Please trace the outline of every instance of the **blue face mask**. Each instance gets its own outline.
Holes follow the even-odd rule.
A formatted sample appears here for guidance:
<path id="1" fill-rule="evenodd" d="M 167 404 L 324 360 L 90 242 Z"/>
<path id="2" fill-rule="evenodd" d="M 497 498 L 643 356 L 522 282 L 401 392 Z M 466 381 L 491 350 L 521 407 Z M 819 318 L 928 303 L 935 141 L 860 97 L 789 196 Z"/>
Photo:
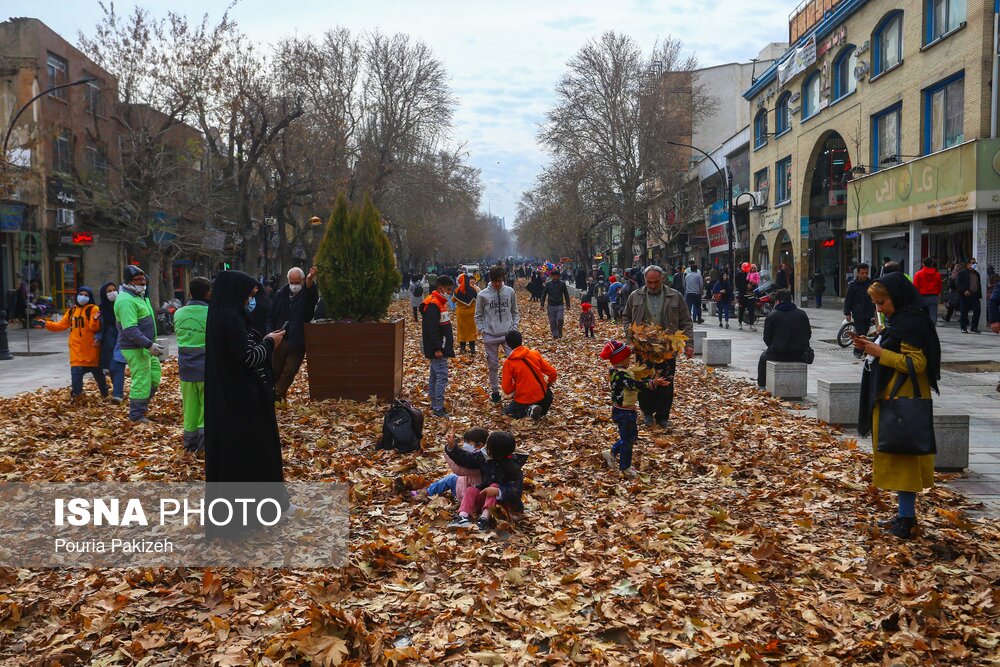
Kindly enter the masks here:
<path id="1" fill-rule="evenodd" d="M 254 308 L 255 310 L 256 302 L 255 297 L 251 296 L 247 304 L 246 309 L 248 313 L 253 312 Z"/>

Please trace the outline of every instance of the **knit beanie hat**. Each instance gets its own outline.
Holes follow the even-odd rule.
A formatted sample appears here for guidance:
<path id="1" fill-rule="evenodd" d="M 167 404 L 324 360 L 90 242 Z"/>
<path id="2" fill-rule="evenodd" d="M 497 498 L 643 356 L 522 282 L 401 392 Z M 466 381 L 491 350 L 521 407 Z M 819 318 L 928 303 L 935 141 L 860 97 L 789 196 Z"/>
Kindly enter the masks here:
<path id="1" fill-rule="evenodd" d="M 608 360 L 611 364 L 616 365 L 628 359 L 631 354 L 631 349 L 625 344 L 615 340 L 610 340 L 604 347 L 599 356 L 603 359 Z"/>
<path id="2" fill-rule="evenodd" d="M 145 275 L 144 271 L 138 266 L 134 265 L 128 265 L 124 268 L 123 275 L 123 282 L 127 284 L 131 282 L 134 278 L 138 276 Z"/>
<path id="3" fill-rule="evenodd" d="M 591 304 L 589 303 L 584 302 L 583 304 L 582 302 L 582 308 L 584 312 L 588 312 L 591 308 Z"/>

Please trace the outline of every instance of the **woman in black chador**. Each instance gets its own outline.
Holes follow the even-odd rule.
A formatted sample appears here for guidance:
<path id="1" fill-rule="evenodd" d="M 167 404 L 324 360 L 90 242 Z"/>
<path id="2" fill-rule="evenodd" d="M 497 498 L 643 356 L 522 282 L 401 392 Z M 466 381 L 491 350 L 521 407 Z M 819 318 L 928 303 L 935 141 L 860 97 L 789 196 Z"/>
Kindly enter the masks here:
<path id="1" fill-rule="evenodd" d="M 273 351 L 282 341 L 283 331 L 272 332 L 263 337 L 252 328 L 251 319 L 258 284 L 250 275 L 237 271 L 222 271 L 213 282 L 207 319 L 205 383 L 205 464 L 206 482 L 274 483 L 267 491 L 267 495 L 278 500 L 284 510 L 288 505 L 288 496 L 283 485 L 283 470 L 279 435 L 275 413 L 270 358 Z M 209 491 L 210 496 L 229 495 L 228 491 L 219 493 Z"/>

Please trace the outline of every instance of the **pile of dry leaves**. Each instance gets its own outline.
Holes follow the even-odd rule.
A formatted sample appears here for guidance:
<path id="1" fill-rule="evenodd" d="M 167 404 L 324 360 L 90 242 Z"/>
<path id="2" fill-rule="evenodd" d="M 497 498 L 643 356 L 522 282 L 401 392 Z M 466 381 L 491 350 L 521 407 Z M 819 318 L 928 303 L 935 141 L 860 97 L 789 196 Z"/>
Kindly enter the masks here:
<path id="1" fill-rule="evenodd" d="M 481 663 L 760 665 L 1000 664 L 1000 528 L 995 520 L 966 519 L 963 499 L 940 486 L 918 498 L 923 537 L 908 544 L 883 535 L 871 526 L 892 513 L 892 497 L 871 488 L 868 457 L 815 420 L 792 416 L 756 389 L 681 358 L 676 379 L 677 394 L 670 433 L 641 431 L 635 481 L 603 469 L 599 452 L 616 436 L 607 405 L 606 366 L 597 356 L 605 340 L 622 332 L 598 321 L 598 339 L 585 339 L 574 330 L 559 342 L 549 341 L 543 315 L 521 290 L 525 338 L 559 369 L 554 408 L 542 423 L 511 422 L 489 401 L 483 357 L 452 362 L 448 404 L 458 430 L 472 425 L 512 430 L 531 457 L 526 467 L 525 514 L 489 533 L 447 531 L 454 508 L 448 498 L 409 504 L 398 488 L 416 488 L 443 474 L 442 445 L 449 421 L 428 419 L 422 456 L 373 451 L 385 405 L 310 401 L 297 392 L 280 416 L 287 479 L 349 481 L 352 489 L 350 565 L 338 570 L 0 570 L 0 663 L 292 665 Z M 151 416 L 159 423 L 129 428 L 123 411 L 96 402 L 69 408 L 66 390 L 37 392 L 0 402 L 0 480 L 198 480 L 201 466 L 181 451 L 181 414 L 175 367 L 170 363 Z M 408 322 L 405 392 L 425 409 L 425 361 L 418 351 L 419 329 Z M 409 314 L 401 302 L 394 314 Z"/>

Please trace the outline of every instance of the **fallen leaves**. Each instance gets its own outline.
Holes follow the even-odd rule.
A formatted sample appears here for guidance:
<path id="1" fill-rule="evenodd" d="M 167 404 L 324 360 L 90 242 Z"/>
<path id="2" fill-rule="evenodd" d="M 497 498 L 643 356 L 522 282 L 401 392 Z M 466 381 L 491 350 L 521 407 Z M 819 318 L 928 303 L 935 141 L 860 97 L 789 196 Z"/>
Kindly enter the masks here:
<path id="1" fill-rule="evenodd" d="M 622 330 L 599 320 L 595 340 L 571 331 L 559 342 L 549 340 L 543 317 L 521 290 L 524 338 L 559 370 L 556 401 L 543 422 L 510 421 L 489 400 L 483 354 L 452 366 L 448 397 L 452 420 L 427 420 L 423 454 L 403 456 L 374 450 L 385 406 L 374 402 L 306 401 L 300 376 L 287 409 L 278 412 L 287 480 L 341 480 L 351 483 L 350 564 L 338 570 L 159 569 L 107 570 L 0 570 L 0 663 L 278 665 L 454 664 L 851 665 L 915 664 L 975 665 L 997 662 L 1000 642 L 1000 531 L 994 519 L 968 519 L 963 499 L 941 486 L 919 496 L 922 539 L 901 544 L 871 527 L 892 512 L 890 495 L 870 488 L 870 458 L 817 421 L 793 415 L 750 386 L 680 357 L 670 432 L 642 428 L 635 452 L 641 477 L 631 482 L 603 468 L 599 453 L 617 437 L 608 406 L 607 365 L 596 356 L 607 338 L 621 338 Z M 132 428 L 120 410 L 93 399 L 69 407 L 65 390 L 33 392 L 0 402 L 0 480 L 201 480 L 201 463 L 181 452 L 181 414 L 175 364 L 169 361 L 151 412 L 156 424 Z M 445 529 L 455 507 L 447 497 L 411 503 L 405 493 L 447 473 L 442 458 L 444 435 L 449 425 L 511 430 L 527 453 L 524 515 L 503 518 L 493 534 Z M 407 323 L 405 395 L 426 411 L 426 361 L 419 353 L 419 329 Z M 402 302 L 393 307 L 397 317 L 409 310 Z"/>

